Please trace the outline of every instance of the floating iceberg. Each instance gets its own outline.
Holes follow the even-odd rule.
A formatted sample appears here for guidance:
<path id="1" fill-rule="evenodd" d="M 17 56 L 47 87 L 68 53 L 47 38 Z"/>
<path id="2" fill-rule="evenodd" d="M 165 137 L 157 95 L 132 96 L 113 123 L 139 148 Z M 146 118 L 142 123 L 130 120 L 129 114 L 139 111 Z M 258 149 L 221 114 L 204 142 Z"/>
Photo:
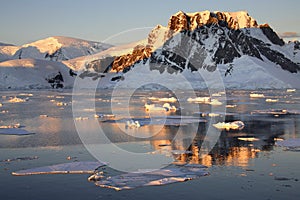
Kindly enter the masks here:
<path id="1" fill-rule="evenodd" d="M 17 128 L 0 128 L 0 135 L 26 135 L 35 134 L 33 133 L 23 129 Z"/>
<path id="2" fill-rule="evenodd" d="M 228 130 L 226 131 L 233 130 L 242 130 L 244 127 L 244 123 L 241 121 L 235 121 L 231 122 L 227 122 L 229 123 L 222 122 L 216 123 L 218 124 L 213 124 L 214 127 L 220 130 Z"/>
<path id="3" fill-rule="evenodd" d="M 146 111 L 167 111 L 167 109 L 163 107 L 159 107 L 154 104 L 145 104 L 144 106 Z"/>
<path id="4" fill-rule="evenodd" d="M 95 173 L 95 170 L 100 167 L 106 165 L 106 163 L 100 162 L 73 162 L 69 163 L 65 163 L 54 165 L 47 166 L 17 171 L 18 172 L 13 172 L 12 175 L 19 176 L 31 175 L 44 174 L 91 174 Z"/>
<path id="5" fill-rule="evenodd" d="M 190 166 L 186 165 L 181 166 L 172 166 L 157 170 L 153 171 L 127 173 L 110 177 L 105 177 L 102 172 L 98 172 L 91 176 L 88 180 L 91 181 L 95 181 L 95 185 L 106 188 L 111 188 L 117 190 L 117 191 L 127 189 L 132 189 L 140 187 L 151 186 L 159 186 L 178 182 L 182 182 L 199 178 L 210 174 L 206 171 L 206 167 L 202 165 L 192 165 Z"/>

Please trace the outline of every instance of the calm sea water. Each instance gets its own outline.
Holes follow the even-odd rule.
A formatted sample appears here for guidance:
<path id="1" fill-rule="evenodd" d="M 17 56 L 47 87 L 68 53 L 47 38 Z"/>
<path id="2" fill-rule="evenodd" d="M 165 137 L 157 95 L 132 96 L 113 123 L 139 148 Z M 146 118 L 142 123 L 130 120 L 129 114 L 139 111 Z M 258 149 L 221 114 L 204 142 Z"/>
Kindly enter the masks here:
<path id="1" fill-rule="evenodd" d="M 134 198 L 153 199 L 159 196 L 166 199 L 198 197 L 196 198 L 221 199 L 227 198 L 240 199 L 280 199 L 288 197 L 292 199 L 298 199 L 300 186 L 299 182 L 300 174 L 298 167 L 300 165 L 299 152 L 291 152 L 275 145 L 277 140 L 300 137 L 300 93 L 283 90 L 243 91 L 226 91 L 226 94 L 215 94 L 210 98 L 218 100 L 224 104 L 217 106 L 213 106 L 206 103 L 191 103 L 186 100 L 195 94 L 201 97 L 209 97 L 209 93 L 205 91 L 137 91 L 128 98 L 126 90 L 111 99 L 111 91 L 98 91 L 93 98 L 90 91 L 77 94 L 84 102 L 75 102 L 76 106 L 72 108 L 72 91 L 59 92 L 55 91 L 2 91 L 0 101 L 3 105 L 0 109 L 0 125 L 10 125 L 19 123 L 21 127 L 36 134 L 23 136 L 9 135 L 0 135 L 0 175 L 1 199 L 117 199 Z M 17 170 L 65 162 L 69 162 L 68 157 L 73 161 L 95 160 L 93 152 L 89 152 L 83 144 L 82 136 L 90 136 L 94 142 L 106 149 L 107 141 L 97 140 L 99 135 L 99 126 L 111 143 L 128 152 L 139 153 L 160 154 L 176 163 L 185 163 L 202 164 L 209 167 L 210 176 L 187 182 L 155 187 L 148 187 L 118 192 L 98 187 L 87 181 L 88 175 L 39 175 L 23 177 L 14 177 L 10 173 Z M 242 130 L 219 131 L 216 144 L 210 140 L 209 128 L 213 123 L 223 122 L 241 121 L 246 125 Z M 159 112 L 147 112 L 144 108 L 144 104 L 154 104 L 158 107 L 163 105 L 168 100 L 162 98 L 178 97 L 175 94 L 180 94 L 178 101 L 168 103 L 177 107 L 177 111 Z M 126 122 L 132 119 L 139 122 L 142 126 L 138 128 L 125 128 Z M 8 103 L 9 98 L 15 96 L 29 100 L 22 103 Z M 37 156 L 38 159 L 26 160 L 4 161 L 8 159 L 30 157 Z M 264 98 L 251 98 L 250 93 L 264 94 Z M 81 133 L 77 130 L 75 124 L 81 128 Z M 218 116 L 207 116 L 213 112 Z M 95 118 L 94 114 L 98 114 L 101 118 Z M 95 111 L 91 109 L 95 104 Z M 149 165 L 145 162 L 145 168 Z M 109 116 L 114 113 L 114 117 Z"/>

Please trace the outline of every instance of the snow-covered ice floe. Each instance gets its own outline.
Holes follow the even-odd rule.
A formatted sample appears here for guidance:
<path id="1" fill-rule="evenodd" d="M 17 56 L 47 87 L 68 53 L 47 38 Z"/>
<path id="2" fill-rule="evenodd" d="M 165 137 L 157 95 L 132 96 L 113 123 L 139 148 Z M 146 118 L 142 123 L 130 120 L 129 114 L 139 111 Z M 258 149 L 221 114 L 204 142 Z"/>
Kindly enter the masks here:
<path id="1" fill-rule="evenodd" d="M 24 129 L 16 128 L 0 128 L 0 135 L 28 135 L 35 134 Z"/>
<path id="2" fill-rule="evenodd" d="M 96 185 L 101 187 L 114 189 L 118 191 L 120 190 L 131 189 L 148 186 L 159 186 L 178 182 L 182 182 L 199 178 L 203 176 L 206 176 L 210 174 L 206 171 L 206 167 L 202 165 L 184 165 L 182 166 L 171 166 L 161 169 L 153 171 L 149 171 L 140 172 L 140 171 L 122 174 L 114 176 L 107 177 L 103 176 L 103 172 L 99 172 L 89 177 L 88 181 L 94 181 Z"/>
<path id="3" fill-rule="evenodd" d="M 161 107 L 162 106 L 158 106 L 154 104 L 145 104 L 144 107 L 146 111 L 150 112 L 153 111 L 151 112 L 156 111 L 165 112 L 170 111 L 174 112 L 178 109 L 173 105 L 172 106 L 168 103 L 163 103 L 165 104 Z"/>
<path id="4" fill-rule="evenodd" d="M 91 174 L 95 173 L 95 170 L 100 167 L 106 165 L 106 163 L 100 162 L 95 162 L 88 161 L 84 162 L 75 162 L 65 163 L 54 165 L 47 166 L 34 168 L 25 170 L 21 170 L 16 172 L 12 172 L 12 175 L 19 176 L 31 175 L 46 174 Z"/>
<path id="5" fill-rule="evenodd" d="M 265 97 L 264 94 L 262 94 L 252 93 L 251 95 L 250 93 L 250 98 L 264 98 Z"/>
<path id="6" fill-rule="evenodd" d="M 8 162 L 19 161 L 34 160 L 40 158 L 37 156 L 27 156 L 23 157 L 11 158 L 0 161 L 1 162 Z"/>
<path id="7" fill-rule="evenodd" d="M 198 117 L 188 116 L 172 116 L 162 117 L 156 116 L 158 117 L 154 117 L 148 118 L 150 117 L 140 118 L 127 119 L 113 120 L 108 120 L 104 122 L 113 123 L 125 123 L 125 127 L 128 123 L 128 121 L 131 122 L 135 123 L 137 121 L 139 126 L 152 125 L 167 125 L 171 126 L 172 125 L 176 126 L 179 125 L 183 125 L 202 122 L 207 122 L 207 120 Z"/>
<path id="8" fill-rule="evenodd" d="M 260 139 L 253 137 L 238 137 L 238 140 L 243 141 L 250 142 L 259 141 Z"/>
<path id="9" fill-rule="evenodd" d="M 281 141 L 276 141 L 276 145 L 278 146 L 287 148 L 287 150 L 296 150 L 296 151 L 300 150 L 300 138 L 293 138 L 289 139 Z"/>
<path id="10" fill-rule="evenodd" d="M 300 115 L 300 110 L 294 110 L 278 109 L 271 109 L 267 110 L 255 110 L 250 113 L 253 114 L 258 114 L 273 115 Z"/>
<path id="11" fill-rule="evenodd" d="M 28 101 L 28 98 L 24 99 L 16 97 L 12 98 L 11 98 L 7 101 L 10 103 L 22 103 Z"/>
<path id="12" fill-rule="evenodd" d="M 205 104 L 216 105 L 220 105 L 224 104 L 217 99 L 212 99 L 209 97 L 197 97 L 195 98 L 189 98 L 186 100 L 190 103 L 196 103 Z"/>
<path id="13" fill-rule="evenodd" d="M 241 121 L 234 121 L 232 122 L 227 122 L 229 123 L 222 122 L 216 123 L 218 124 L 213 124 L 214 127 L 220 130 L 228 130 L 226 131 L 233 130 L 242 130 L 244 127 L 245 126 L 243 122 Z"/>

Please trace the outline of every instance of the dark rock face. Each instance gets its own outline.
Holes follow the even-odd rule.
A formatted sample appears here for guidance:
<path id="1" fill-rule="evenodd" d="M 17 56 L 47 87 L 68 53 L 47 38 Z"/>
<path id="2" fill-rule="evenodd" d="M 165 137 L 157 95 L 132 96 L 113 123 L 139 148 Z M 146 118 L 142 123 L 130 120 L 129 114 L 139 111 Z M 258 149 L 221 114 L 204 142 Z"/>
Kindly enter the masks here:
<path id="1" fill-rule="evenodd" d="M 52 61 L 67 60 L 69 59 L 67 58 L 66 58 L 62 52 L 62 49 L 61 48 L 57 50 L 53 53 L 52 54 L 46 53 L 45 58 L 50 60 Z"/>
<path id="2" fill-rule="evenodd" d="M 272 29 L 268 24 L 264 24 L 266 25 L 261 25 L 260 28 L 270 41 L 274 44 L 282 46 L 285 44 L 283 40 L 280 38 L 278 36 Z"/>
<path id="3" fill-rule="evenodd" d="M 64 80 L 62 75 L 61 72 L 56 73 L 58 74 L 52 74 L 47 77 L 46 80 L 50 85 L 51 87 L 56 89 L 61 88 L 65 87 L 64 86 L 63 84 Z"/>
<path id="4" fill-rule="evenodd" d="M 204 11 L 200 13 L 189 14 L 182 12 L 177 13 L 170 18 L 168 25 L 164 30 L 160 25 L 154 28 L 150 33 L 148 39 L 148 45 L 139 45 L 135 47 L 132 53 L 115 57 L 111 63 L 106 65 L 106 70 L 99 70 L 99 68 L 103 69 L 103 64 L 95 63 L 90 63 L 87 67 L 91 67 L 100 72 L 128 72 L 136 63 L 143 62 L 149 62 L 151 70 L 157 70 L 161 73 L 165 72 L 172 73 L 179 73 L 186 69 L 193 71 L 200 69 L 204 69 L 208 71 L 215 71 L 217 64 L 231 64 L 235 59 L 245 55 L 257 58 L 261 60 L 267 59 L 272 62 L 278 65 L 284 70 L 294 73 L 300 72 L 300 66 L 283 54 L 270 46 L 275 45 L 283 46 L 285 44 L 272 29 L 269 25 L 258 25 L 256 21 L 244 12 L 233 13 Z M 156 50 L 153 46 L 158 41 L 159 36 L 163 35 L 164 44 Z M 251 33 L 253 30 L 268 37 L 269 43 L 265 43 L 263 38 L 256 34 Z M 300 44 L 295 44 L 295 49 L 299 48 Z M 203 62 L 209 60 L 210 62 Z"/>

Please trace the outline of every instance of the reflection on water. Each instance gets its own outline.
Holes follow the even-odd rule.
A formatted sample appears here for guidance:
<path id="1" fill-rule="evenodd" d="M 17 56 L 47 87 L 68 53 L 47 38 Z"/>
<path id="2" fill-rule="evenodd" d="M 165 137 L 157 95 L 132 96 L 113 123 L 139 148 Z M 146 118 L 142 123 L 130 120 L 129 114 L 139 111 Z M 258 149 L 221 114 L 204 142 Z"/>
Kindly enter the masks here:
<path id="1" fill-rule="evenodd" d="M 147 142 L 151 150 L 174 158 L 174 162 L 201 164 L 208 166 L 217 165 L 229 165 L 247 167 L 253 158 L 260 156 L 260 152 L 267 152 L 273 150 L 276 139 L 283 139 L 299 137 L 300 133 L 299 107 L 300 101 L 300 92 L 288 93 L 282 89 L 273 91 L 255 91 L 255 93 L 263 93 L 266 98 L 250 98 L 250 91 L 228 91 L 227 96 L 221 95 L 213 97 L 227 104 L 227 114 L 219 113 L 228 122 L 239 120 L 243 121 L 245 125 L 244 130 L 234 131 L 222 131 L 218 142 L 215 146 L 205 139 L 210 121 L 212 117 L 200 113 L 210 113 L 211 105 L 192 102 L 193 106 L 197 106 L 198 110 L 179 109 L 175 112 L 156 113 L 155 116 L 169 116 L 174 120 L 174 116 L 181 116 L 199 119 L 203 121 L 186 123 L 182 126 L 175 125 L 146 124 L 138 128 L 130 129 L 130 136 L 122 130 L 126 123 L 114 123 L 118 120 L 122 120 L 124 116 L 120 115 L 114 119 L 94 118 L 91 110 L 83 108 L 80 112 L 84 118 L 89 115 L 88 119 L 80 121 L 84 128 L 86 134 L 92 137 L 97 135 L 99 125 L 111 142 L 118 143 L 135 142 Z M 81 143 L 74 124 L 71 105 L 72 99 L 71 93 L 62 92 L 58 94 L 52 91 L 37 91 L 32 93 L 27 102 L 13 104 L 5 102 L 5 98 L 0 99 L 3 106 L 0 108 L 0 125 L 19 123 L 26 129 L 37 134 L 26 136 L 8 136 L 0 135 L 0 148 L 15 148 L 35 146 L 41 147 L 71 145 Z M 144 108 L 145 103 L 150 103 L 161 105 L 166 102 L 157 101 L 157 98 L 169 98 L 175 95 L 168 91 L 153 91 L 151 92 L 137 92 L 130 99 L 129 112 L 133 118 L 144 119 L 152 116 Z M 103 91 L 96 94 L 95 100 L 85 99 L 91 103 L 95 102 L 97 114 L 111 114 L 111 103 L 109 91 Z M 118 102 L 121 111 L 126 110 L 126 103 L 120 98 Z M 2 96 L 18 96 L 18 92 L 3 92 Z M 208 92 L 200 91 L 196 94 L 201 97 L 208 97 Z M 289 113 L 285 112 L 273 113 L 268 111 L 275 110 L 294 111 Z M 180 102 L 169 102 L 177 108 L 181 108 Z M 187 99 L 192 95 L 189 91 L 183 91 Z M 265 102 L 267 98 L 279 100 L 275 102 Z M 221 117 L 215 116 L 214 121 L 222 121 Z M 180 139 L 174 140 L 175 135 L 180 135 Z M 135 152 L 143 152 L 143 149 L 136 149 Z M 96 136 L 95 143 L 101 143 Z M 186 99 L 179 99 L 186 103 Z M 1 112 L 5 109 L 9 112 Z"/>

